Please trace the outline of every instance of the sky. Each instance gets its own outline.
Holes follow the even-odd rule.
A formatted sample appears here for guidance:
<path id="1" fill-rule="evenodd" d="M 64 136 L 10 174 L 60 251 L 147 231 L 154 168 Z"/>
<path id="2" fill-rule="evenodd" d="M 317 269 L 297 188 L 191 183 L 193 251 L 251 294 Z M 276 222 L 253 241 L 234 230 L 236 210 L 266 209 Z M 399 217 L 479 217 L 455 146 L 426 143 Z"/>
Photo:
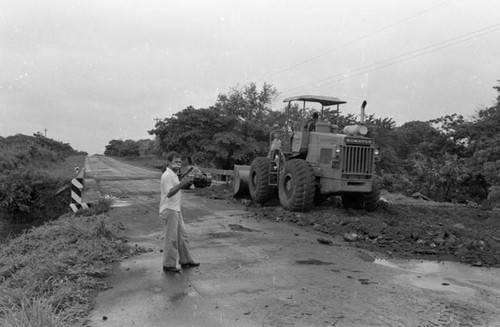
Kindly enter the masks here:
<path id="1" fill-rule="evenodd" d="M 0 136 L 41 133 L 50 138 L 70 144 L 74 149 L 94 154 L 103 153 L 107 144 L 114 139 L 152 139 L 147 132 L 155 127 L 155 119 L 168 118 L 187 107 L 206 108 L 215 104 L 218 94 L 226 94 L 233 88 L 255 83 L 259 89 L 266 83 L 276 86 L 279 94 L 273 103 L 273 110 L 283 110 L 283 98 L 299 95 L 334 96 L 348 102 L 340 108 L 343 114 L 358 114 L 363 100 L 367 101 L 366 113 L 382 118 L 391 117 L 398 126 L 413 120 L 428 120 L 455 113 L 470 117 L 479 109 L 493 105 L 498 94 L 492 87 L 500 85 L 500 3 L 496 0 L 432 0 L 349 0 L 265 0 L 182 0 L 0 0 Z"/>

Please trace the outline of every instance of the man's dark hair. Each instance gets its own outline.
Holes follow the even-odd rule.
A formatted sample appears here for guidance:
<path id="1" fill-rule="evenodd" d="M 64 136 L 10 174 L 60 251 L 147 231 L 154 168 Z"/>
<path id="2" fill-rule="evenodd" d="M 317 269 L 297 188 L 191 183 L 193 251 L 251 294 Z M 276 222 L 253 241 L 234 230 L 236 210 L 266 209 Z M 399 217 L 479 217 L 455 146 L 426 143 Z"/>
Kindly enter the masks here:
<path id="1" fill-rule="evenodd" d="M 312 114 L 312 118 L 314 119 L 318 119 L 319 117 L 317 112 L 315 112 Z"/>
<path id="2" fill-rule="evenodd" d="M 169 162 L 171 162 L 175 159 L 173 158 L 180 158 L 180 157 L 179 153 L 175 151 L 173 151 L 169 152 L 166 156 L 166 160 Z"/>

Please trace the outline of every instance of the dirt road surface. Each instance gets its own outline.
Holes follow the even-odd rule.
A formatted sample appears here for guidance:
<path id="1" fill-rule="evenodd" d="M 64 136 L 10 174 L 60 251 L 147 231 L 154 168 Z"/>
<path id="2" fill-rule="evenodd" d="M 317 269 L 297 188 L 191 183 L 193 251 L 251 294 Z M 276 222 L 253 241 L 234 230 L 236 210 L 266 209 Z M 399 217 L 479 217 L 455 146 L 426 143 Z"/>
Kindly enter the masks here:
<path id="1" fill-rule="evenodd" d="M 109 281 L 111 288 L 98 295 L 94 309 L 89 318 L 91 326 L 352 326 L 500 326 L 500 278 L 498 268 L 473 267 L 458 263 L 415 260 L 390 260 L 364 249 L 353 247 L 351 242 L 319 232 L 311 226 L 303 226 L 250 214 L 245 206 L 233 201 L 212 199 L 198 196 L 191 192 L 184 192 L 185 206 L 184 214 L 190 236 L 192 253 L 195 259 L 201 263 L 200 268 L 184 269 L 181 274 L 165 273 L 161 270 L 162 226 L 158 218 L 159 190 L 159 173 L 130 166 L 103 156 L 90 156 L 86 162 L 84 200 L 91 201 L 100 196 L 110 196 L 117 201 L 109 216 L 123 224 L 130 244 L 145 247 L 149 252 L 126 259 L 117 266 Z"/>

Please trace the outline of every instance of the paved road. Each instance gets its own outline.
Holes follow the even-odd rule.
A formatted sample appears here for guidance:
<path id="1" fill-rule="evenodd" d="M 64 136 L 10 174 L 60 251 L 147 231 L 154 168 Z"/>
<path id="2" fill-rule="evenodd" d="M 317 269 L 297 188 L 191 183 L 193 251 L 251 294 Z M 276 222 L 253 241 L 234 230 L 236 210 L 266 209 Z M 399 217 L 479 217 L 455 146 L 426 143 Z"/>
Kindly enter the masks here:
<path id="1" fill-rule="evenodd" d="M 111 217 L 124 225 L 131 244 L 136 244 L 152 250 L 148 253 L 126 259 L 116 267 L 115 272 L 109 279 L 112 288 L 98 295 L 95 307 L 89 318 L 91 326 L 326 326 L 500 326 L 500 280 L 497 269 L 481 269 L 447 263 L 412 261 L 387 261 L 373 254 L 351 247 L 342 240 L 319 234 L 310 228 L 275 222 L 270 219 L 258 220 L 243 206 L 226 201 L 196 197 L 188 191 L 184 193 L 186 207 L 184 213 L 190 235 L 193 257 L 202 264 L 199 268 L 183 270 L 181 274 L 164 273 L 161 268 L 162 228 L 157 216 L 158 206 L 159 174 L 130 166 L 102 156 L 87 158 L 86 177 L 87 194 L 95 197 L 109 195 L 117 200 L 117 206 L 110 213 Z M 319 243 L 317 238 L 327 238 L 332 241 L 332 246 Z"/>

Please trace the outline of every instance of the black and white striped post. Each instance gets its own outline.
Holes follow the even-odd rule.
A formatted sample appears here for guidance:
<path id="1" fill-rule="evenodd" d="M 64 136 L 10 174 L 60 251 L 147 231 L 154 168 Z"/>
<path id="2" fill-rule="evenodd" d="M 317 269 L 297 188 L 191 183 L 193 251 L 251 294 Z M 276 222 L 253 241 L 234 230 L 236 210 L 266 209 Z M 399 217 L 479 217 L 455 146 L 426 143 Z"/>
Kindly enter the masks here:
<path id="1" fill-rule="evenodd" d="M 71 200 L 70 207 L 74 213 L 75 212 L 76 212 L 80 209 L 89 209 L 91 205 L 90 203 L 82 203 L 82 196 L 84 184 L 84 180 L 83 176 L 84 174 L 84 170 L 82 169 L 83 170 L 79 170 L 77 177 L 73 178 L 71 182 Z"/>
<path id="2" fill-rule="evenodd" d="M 83 188 L 83 178 L 77 177 L 72 179 L 71 184 L 71 202 L 72 204 L 77 203 L 81 203 L 82 194 Z"/>

